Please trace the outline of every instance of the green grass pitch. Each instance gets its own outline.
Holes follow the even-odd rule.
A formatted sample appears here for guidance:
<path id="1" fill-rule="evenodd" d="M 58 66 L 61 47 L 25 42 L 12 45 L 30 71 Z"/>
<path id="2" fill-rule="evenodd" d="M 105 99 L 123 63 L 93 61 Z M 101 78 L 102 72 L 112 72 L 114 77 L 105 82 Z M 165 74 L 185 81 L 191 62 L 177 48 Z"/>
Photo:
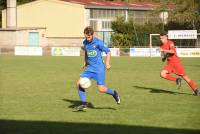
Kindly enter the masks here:
<path id="1" fill-rule="evenodd" d="M 106 73 L 106 85 L 117 90 L 121 97 L 121 104 L 117 105 L 112 97 L 108 95 L 99 93 L 96 88 L 96 84 L 94 80 L 92 85 L 87 91 L 87 99 L 90 105 L 86 112 L 73 112 L 73 107 L 79 103 L 79 99 L 75 84 L 82 70 L 83 57 L 51 57 L 47 56 L 39 57 L 28 57 L 0 56 L 0 133 L 3 134 L 89 134 L 109 134 L 113 133 L 120 134 L 200 134 L 200 97 L 194 96 L 192 91 L 185 81 L 179 90 L 174 83 L 160 78 L 159 74 L 163 64 L 160 58 L 146 58 L 124 57 L 113 57 L 111 60 L 112 69 Z M 200 87 L 200 58 L 182 58 L 187 73 Z"/>

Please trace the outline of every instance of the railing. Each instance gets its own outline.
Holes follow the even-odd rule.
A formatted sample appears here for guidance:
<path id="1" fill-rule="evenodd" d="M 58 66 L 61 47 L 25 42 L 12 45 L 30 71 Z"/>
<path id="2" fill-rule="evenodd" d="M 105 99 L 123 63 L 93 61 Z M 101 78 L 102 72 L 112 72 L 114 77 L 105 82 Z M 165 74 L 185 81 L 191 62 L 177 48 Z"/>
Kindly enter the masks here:
<path id="1" fill-rule="evenodd" d="M 129 47 L 142 47 L 159 46 L 161 42 L 160 41 L 158 34 L 156 34 L 151 37 L 149 35 L 151 34 L 145 33 L 137 33 L 137 35 L 133 36 L 134 38 L 130 46 Z M 200 34 L 199 32 L 196 40 L 192 39 L 173 40 L 176 46 L 180 48 L 200 48 Z M 112 42 L 111 35 L 115 32 L 111 31 L 95 31 L 95 36 L 104 41 L 105 44 L 109 47 L 114 47 L 114 44 Z M 129 46 L 125 46 L 127 47 Z"/>

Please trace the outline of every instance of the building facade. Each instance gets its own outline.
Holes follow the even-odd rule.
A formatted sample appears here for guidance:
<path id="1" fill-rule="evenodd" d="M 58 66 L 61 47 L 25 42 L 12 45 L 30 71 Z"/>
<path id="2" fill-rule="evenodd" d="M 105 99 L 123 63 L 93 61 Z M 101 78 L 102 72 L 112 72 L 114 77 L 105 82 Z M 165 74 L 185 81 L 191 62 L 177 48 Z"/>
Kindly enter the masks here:
<path id="1" fill-rule="evenodd" d="M 158 13 L 156 14 L 152 12 L 158 5 L 154 4 L 144 3 L 136 3 L 114 2 L 107 2 L 87 0 L 36 0 L 36 1 L 21 5 L 17 7 L 17 27 L 20 28 L 33 27 L 31 28 L 38 27 L 42 27 L 46 29 L 46 33 L 47 41 L 48 46 L 78 46 L 82 45 L 83 35 L 83 28 L 89 25 L 93 27 L 96 32 L 101 34 L 97 34 L 100 38 L 104 38 L 101 36 L 106 36 L 109 42 L 110 37 L 110 33 L 107 35 L 102 35 L 101 32 L 112 31 L 111 26 L 111 22 L 117 18 L 115 17 L 122 16 L 127 19 L 132 18 L 134 22 L 140 24 L 144 24 L 147 22 L 166 22 L 167 17 L 166 13 Z M 2 28 L 6 28 L 6 10 L 2 10 Z"/>

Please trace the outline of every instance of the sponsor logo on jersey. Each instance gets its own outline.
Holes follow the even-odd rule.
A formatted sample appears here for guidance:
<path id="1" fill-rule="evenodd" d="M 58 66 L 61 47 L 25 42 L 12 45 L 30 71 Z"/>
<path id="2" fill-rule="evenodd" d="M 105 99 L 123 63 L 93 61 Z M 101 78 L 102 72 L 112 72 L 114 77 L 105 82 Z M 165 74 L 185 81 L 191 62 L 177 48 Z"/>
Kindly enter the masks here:
<path id="1" fill-rule="evenodd" d="M 96 50 L 88 50 L 87 53 L 88 57 L 95 57 L 97 54 Z"/>

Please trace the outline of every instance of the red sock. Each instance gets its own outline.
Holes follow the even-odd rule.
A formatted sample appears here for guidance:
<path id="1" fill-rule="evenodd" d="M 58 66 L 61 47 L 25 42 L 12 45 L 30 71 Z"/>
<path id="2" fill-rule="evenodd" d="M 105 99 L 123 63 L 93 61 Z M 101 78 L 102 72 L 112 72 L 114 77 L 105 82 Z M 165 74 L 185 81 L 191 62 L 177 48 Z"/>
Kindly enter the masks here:
<path id="1" fill-rule="evenodd" d="M 166 77 L 163 77 L 166 79 L 172 81 L 176 81 L 176 78 L 168 74 L 167 73 Z"/>
<path id="2" fill-rule="evenodd" d="M 188 84 L 192 89 L 194 92 L 197 88 L 197 87 L 195 83 L 191 80 L 188 82 Z"/>

